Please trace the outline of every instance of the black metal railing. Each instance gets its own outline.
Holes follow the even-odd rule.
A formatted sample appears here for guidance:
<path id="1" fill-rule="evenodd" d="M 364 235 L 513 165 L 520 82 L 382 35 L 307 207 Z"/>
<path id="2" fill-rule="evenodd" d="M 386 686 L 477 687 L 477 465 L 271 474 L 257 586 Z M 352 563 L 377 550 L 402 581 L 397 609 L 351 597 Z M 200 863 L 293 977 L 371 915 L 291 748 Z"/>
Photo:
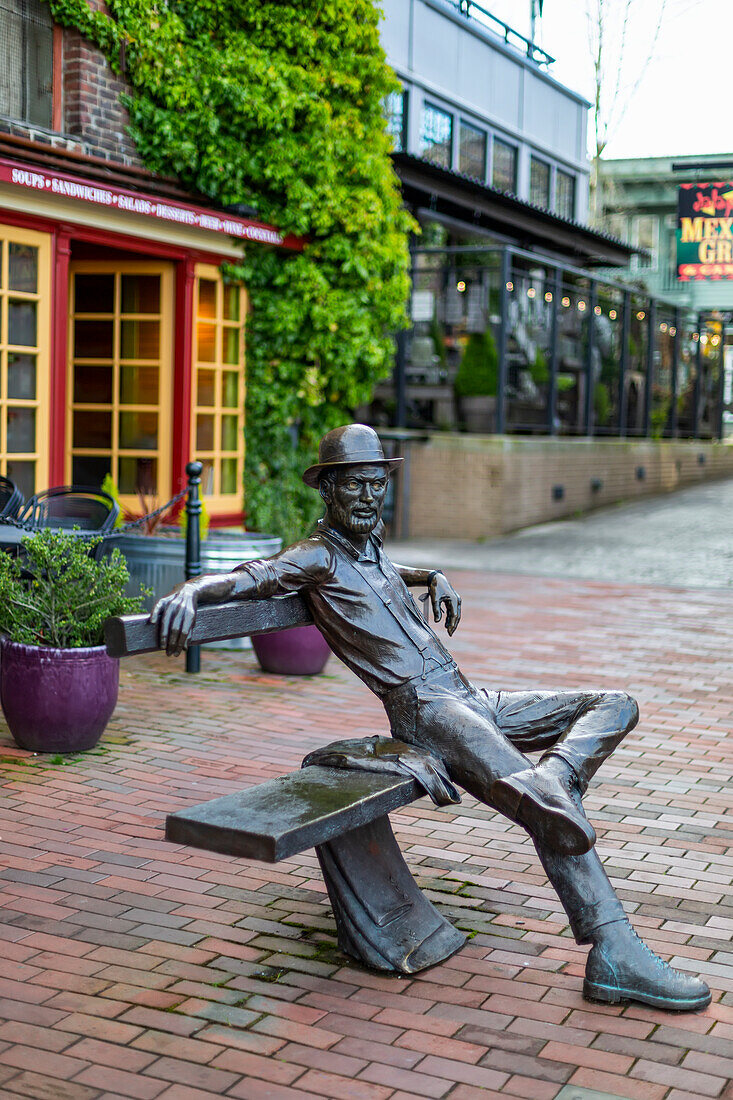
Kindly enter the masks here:
<path id="1" fill-rule="evenodd" d="M 481 5 L 471 0 L 446 0 L 468 19 L 476 22 L 504 41 L 504 42 L 529 58 L 537 64 L 549 67 L 555 62 L 555 58 L 537 45 L 520 32 L 494 15 Z"/>
<path id="2" fill-rule="evenodd" d="M 494 434 L 506 433 L 617 437 L 723 438 L 724 413 L 733 411 L 725 402 L 725 348 L 733 323 L 733 314 L 692 312 L 638 287 L 515 247 L 471 246 L 415 249 L 410 329 L 399 337 L 393 382 L 378 387 L 372 409 L 373 423 L 401 428 L 466 430 Z M 465 383 L 469 367 L 483 378 Z"/>

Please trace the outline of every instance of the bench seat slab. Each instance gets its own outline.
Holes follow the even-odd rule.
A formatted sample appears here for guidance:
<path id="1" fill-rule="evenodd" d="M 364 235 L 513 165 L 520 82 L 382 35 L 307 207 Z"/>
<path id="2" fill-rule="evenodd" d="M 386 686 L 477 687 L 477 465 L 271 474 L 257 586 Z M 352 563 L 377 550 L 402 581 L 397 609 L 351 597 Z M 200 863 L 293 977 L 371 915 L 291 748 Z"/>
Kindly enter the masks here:
<path id="1" fill-rule="evenodd" d="M 441 916 L 415 883 L 392 832 L 388 813 L 420 798 L 424 791 L 414 779 L 400 776 L 311 765 L 299 771 L 167 816 L 166 836 L 171 841 L 234 856 L 273 863 L 315 846 L 335 916 L 340 948 L 369 967 L 410 974 L 445 960 L 462 946 L 466 937 Z"/>
<path id="2" fill-rule="evenodd" d="M 269 862 L 275 862 L 324 843 L 345 832 L 375 820 L 421 797 L 423 790 L 413 778 L 315 766 L 311 766 L 253 787 L 168 815 L 166 823 L 166 837 L 171 841 L 226 854 Z"/>

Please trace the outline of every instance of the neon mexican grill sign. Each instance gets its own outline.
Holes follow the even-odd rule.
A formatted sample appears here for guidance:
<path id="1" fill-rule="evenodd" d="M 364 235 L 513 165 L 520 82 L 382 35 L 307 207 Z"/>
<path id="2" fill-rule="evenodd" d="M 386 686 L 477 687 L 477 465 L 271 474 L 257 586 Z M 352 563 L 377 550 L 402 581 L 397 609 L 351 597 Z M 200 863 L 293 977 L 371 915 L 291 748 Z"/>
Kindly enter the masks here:
<path id="1" fill-rule="evenodd" d="M 301 250 L 304 243 L 292 235 L 285 236 L 273 227 L 264 223 L 235 216 L 207 208 L 109 186 L 85 179 L 0 159 L 0 183 L 8 183 L 42 193 L 92 204 L 131 214 L 223 234 L 240 239 Z"/>
<path id="2" fill-rule="evenodd" d="M 733 180 L 723 182 L 682 184 L 679 188 L 677 234 L 677 277 L 679 281 L 706 280 L 733 280 Z"/>

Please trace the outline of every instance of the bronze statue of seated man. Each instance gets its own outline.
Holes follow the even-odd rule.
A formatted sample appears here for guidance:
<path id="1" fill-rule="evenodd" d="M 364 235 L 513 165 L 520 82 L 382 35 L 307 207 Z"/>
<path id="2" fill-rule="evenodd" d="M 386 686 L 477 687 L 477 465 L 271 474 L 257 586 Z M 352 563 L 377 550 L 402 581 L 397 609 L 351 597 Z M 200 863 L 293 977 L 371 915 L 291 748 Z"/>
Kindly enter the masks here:
<path id="1" fill-rule="evenodd" d="M 173 655 L 185 648 L 199 604 L 300 592 L 332 650 L 384 703 L 394 738 L 429 751 L 442 760 L 452 781 L 529 831 L 542 864 L 565 909 L 577 943 L 591 944 L 583 990 L 588 999 L 613 1003 L 630 1000 L 672 1010 L 700 1009 L 711 1000 L 707 984 L 670 967 L 637 938 L 594 850 L 595 834 L 583 811 L 582 797 L 594 773 L 638 721 L 637 703 L 624 692 L 480 690 L 467 679 L 419 611 L 408 588 L 426 587 L 436 623 L 445 615 L 446 632 L 451 636 L 460 622 L 460 598 L 442 572 L 394 565 L 385 553 L 378 533 L 390 473 L 401 460 L 385 458 L 377 434 L 365 425 L 351 424 L 328 433 L 320 443 L 319 462 L 304 472 L 305 483 L 321 492 L 326 512 L 314 533 L 270 559 L 246 563 L 230 574 L 199 577 L 158 602 L 150 618 L 159 624 L 161 644 Z M 531 765 L 527 752 L 540 752 L 538 764 Z"/>

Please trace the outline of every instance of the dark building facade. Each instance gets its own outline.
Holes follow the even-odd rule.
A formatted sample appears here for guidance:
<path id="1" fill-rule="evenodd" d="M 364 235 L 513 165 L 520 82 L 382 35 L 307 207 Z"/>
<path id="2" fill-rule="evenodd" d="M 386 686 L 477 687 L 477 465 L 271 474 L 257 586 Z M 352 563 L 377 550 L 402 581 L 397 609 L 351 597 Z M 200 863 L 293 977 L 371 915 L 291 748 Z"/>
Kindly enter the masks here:
<path id="1" fill-rule="evenodd" d="M 552 57 L 478 4 L 457 0 L 386 0 L 382 42 L 403 89 L 387 103 L 388 124 L 395 143 L 394 161 L 405 199 L 423 229 L 413 243 L 412 328 L 400 337 L 394 384 L 380 386 L 371 413 L 376 422 L 406 427 L 578 435 L 718 435 L 721 429 L 721 367 L 711 352 L 719 343 L 697 315 L 627 276 L 638 253 L 644 262 L 644 244 L 588 226 L 587 101 L 552 77 Z"/>

